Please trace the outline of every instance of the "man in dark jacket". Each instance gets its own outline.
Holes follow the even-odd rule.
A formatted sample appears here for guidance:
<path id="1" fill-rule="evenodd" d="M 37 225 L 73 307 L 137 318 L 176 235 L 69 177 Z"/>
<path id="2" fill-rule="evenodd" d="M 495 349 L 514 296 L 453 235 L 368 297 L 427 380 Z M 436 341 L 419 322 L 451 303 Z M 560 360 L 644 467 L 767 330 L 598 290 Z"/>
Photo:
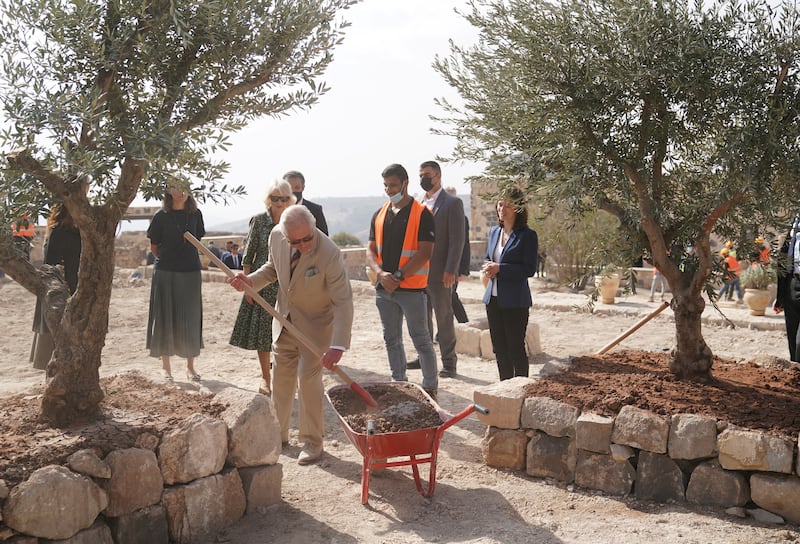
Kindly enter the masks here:
<path id="1" fill-rule="evenodd" d="M 302 173 L 298 171 L 290 171 L 283 175 L 284 180 L 290 183 L 293 193 L 297 200 L 296 204 L 304 205 L 312 214 L 316 221 L 316 227 L 327 236 L 329 235 L 327 223 L 321 205 L 314 203 L 303 198 L 303 193 L 305 186 L 305 179 Z"/>

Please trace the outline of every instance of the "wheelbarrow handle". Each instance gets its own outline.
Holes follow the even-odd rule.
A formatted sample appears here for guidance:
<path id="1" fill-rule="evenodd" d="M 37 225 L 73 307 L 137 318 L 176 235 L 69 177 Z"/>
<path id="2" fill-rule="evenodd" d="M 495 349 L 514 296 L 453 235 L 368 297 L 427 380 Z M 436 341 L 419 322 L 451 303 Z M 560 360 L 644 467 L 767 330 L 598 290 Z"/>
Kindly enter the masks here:
<path id="1" fill-rule="evenodd" d="M 474 405 L 473 403 L 474 410 L 482 414 L 483 415 L 488 415 L 489 413 L 489 409 L 479 404 L 475 403 Z"/>

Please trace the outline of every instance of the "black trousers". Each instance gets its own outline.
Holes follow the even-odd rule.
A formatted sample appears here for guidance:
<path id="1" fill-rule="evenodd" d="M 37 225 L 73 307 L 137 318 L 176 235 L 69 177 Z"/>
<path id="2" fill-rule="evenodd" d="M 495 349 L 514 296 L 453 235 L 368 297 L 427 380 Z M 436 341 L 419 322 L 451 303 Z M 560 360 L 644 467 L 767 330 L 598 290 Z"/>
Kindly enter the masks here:
<path id="1" fill-rule="evenodd" d="M 529 365 L 525 345 L 525 338 L 529 315 L 529 308 L 501 308 L 497 303 L 496 297 L 491 297 L 490 301 L 486 308 L 491 340 L 496 358 L 500 381 L 519 376 L 529 377 Z"/>
<path id="2" fill-rule="evenodd" d="M 788 280 L 787 290 L 782 301 L 784 311 L 785 323 L 790 354 L 790 360 L 796 362 L 800 362 L 800 338 L 798 335 L 798 328 L 800 324 L 800 278 L 793 276 Z"/>
<path id="3" fill-rule="evenodd" d="M 458 323 L 465 323 L 469 321 L 468 317 L 465 310 L 464 306 L 457 293 L 458 282 L 457 280 L 454 284 L 452 291 L 452 301 L 453 313 Z"/>

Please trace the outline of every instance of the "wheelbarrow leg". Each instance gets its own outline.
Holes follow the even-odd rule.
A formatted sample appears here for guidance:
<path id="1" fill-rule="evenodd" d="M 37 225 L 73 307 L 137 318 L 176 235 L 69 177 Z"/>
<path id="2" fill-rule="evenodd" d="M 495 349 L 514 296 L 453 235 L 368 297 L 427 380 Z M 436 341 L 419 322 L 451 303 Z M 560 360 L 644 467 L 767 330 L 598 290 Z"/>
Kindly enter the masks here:
<path id="1" fill-rule="evenodd" d="M 366 505 L 368 501 L 369 488 L 370 482 L 370 475 L 371 453 L 368 449 L 363 461 L 362 470 L 362 475 L 361 484 L 362 482 L 361 499 L 362 505 Z"/>

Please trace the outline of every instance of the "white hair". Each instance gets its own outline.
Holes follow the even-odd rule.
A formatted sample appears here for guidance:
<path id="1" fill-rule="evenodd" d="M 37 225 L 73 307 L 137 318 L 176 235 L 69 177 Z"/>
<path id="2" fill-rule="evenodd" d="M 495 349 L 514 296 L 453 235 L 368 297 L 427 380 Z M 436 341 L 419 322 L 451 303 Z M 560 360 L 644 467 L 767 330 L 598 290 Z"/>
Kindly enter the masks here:
<path id="1" fill-rule="evenodd" d="M 292 227 L 306 223 L 312 230 L 316 228 L 316 220 L 312 213 L 303 205 L 294 204 L 286 208 L 281 215 L 278 226 L 280 227 L 282 232 L 287 236 L 287 227 Z"/>

